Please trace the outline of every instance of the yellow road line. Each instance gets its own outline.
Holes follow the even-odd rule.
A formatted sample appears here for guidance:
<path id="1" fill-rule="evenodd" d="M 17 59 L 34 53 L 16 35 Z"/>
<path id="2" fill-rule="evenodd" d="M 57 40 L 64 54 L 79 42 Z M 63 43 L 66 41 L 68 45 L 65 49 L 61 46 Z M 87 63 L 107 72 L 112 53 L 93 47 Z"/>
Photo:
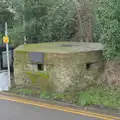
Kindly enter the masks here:
<path id="1" fill-rule="evenodd" d="M 89 112 L 82 110 L 78 110 L 66 107 L 59 106 L 55 105 L 47 104 L 48 103 L 35 102 L 30 100 L 15 98 L 16 97 L 3 96 L 5 95 L 0 95 L 0 99 L 2 100 L 6 100 L 14 102 L 22 103 L 31 105 L 36 106 L 37 106 L 50 109 L 58 110 L 66 112 L 70 112 L 70 113 L 82 115 L 91 117 L 98 118 L 105 120 L 120 120 L 120 118 L 112 116 L 100 114 L 91 112 Z"/>

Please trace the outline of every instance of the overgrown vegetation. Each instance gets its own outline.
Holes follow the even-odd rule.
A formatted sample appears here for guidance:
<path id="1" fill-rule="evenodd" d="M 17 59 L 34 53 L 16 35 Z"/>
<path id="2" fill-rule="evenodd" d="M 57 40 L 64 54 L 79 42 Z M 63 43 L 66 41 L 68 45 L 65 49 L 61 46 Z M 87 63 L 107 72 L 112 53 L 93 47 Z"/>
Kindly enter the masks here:
<path id="1" fill-rule="evenodd" d="M 97 13 L 96 11 L 97 27 L 99 32 L 98 33 L 100 42 L 102 42 L 105 46 L 104 54 L 107 59 L 113 59 L 120 56 L 120 46 L 119 48 L 120 44 L 120 16 L 119 18 L 120 13 L 119 6 L 120 8 L 120 4 L 117 0 L 113 1 L 115 0 L 97 0 Z"/>
<path id="2" fill-rule="evenodd" d="M 120 94 L 120 90 L 118 88 L 117 90 L 109 88 L 101 87 L 95 88 L 97 87 L 92 87 L 88 88 L 88 89 L 84 91 L 79 93 L 80 95 L 78 101 L 79 101 L 78 104 L 81 105 L 92 105 L 90 104 L 94 105 L 105 106 L 109 107 L 113 107 L 116 108 L 114 107 L 120 108 L 120 100 L 119 102 L 120 97 L 119 92 Z"/>
<path id="3" fill-rule="evenodd" d="M 70 94 L 66 93 L 53 93 L 46 91 L 41 91 L 33 89 L 28 89 L 24 88 L 18 89 L 15 88 L 10 91 L 13 93 L 27 96 L 31 96 L 43 99 L 59 101 L 75 104 L 82 106 L 91 105 L 96 106 L 96 105 L 100 107 L 102 106 L 107 107 L 116 108 L 120 108 L 120 100 L 119 102 L 120 96 L 120 89 L 114 89 L 102 87 L 91 87 L 87 89 L 86 90 L 75 93 L 73 97 L 73 95 L 69 93 Z"/>

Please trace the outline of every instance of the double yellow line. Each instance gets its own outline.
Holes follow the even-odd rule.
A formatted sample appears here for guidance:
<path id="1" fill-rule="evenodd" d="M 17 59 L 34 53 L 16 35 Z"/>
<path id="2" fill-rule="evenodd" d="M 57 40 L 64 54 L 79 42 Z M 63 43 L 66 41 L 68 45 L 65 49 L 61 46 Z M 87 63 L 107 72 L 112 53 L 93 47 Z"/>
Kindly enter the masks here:
<path id="1" fill-rule="evenodd" d="M 48 104 L 46 103 L 37 102 L 29 100 L 16 98 L 17 97 L 12 97 L 8 96 L 0 95 L 0 99 L 3 100 L 5 100 L 15 102 L 22 103 L 35 106 L 43 107 L 44 108 L 57 110 L 71 113 L 76 114 L 82 115 L 90 117 L 97 118 L 104 120 L 120 120 L 120 118 L 116 117 L 103 114 L 93 113 L 95 112 L 90 112 L 82 110 L 77 110 L 72 108 L 60 106 Z"/>

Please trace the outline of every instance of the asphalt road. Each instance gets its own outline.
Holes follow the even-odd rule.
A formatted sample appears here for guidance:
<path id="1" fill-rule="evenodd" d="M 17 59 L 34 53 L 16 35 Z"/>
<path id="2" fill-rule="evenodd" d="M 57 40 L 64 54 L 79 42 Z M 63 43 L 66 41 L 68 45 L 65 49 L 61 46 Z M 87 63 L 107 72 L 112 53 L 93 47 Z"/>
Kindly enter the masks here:
<path id="1" fill-rule="evenodd" d="M 101 119 L 89 117 L 87 116 L 79 115 L 71 113 L 55 110 L 44 108 L 39 107 L 31 105 L 29 105 L 21 103 L 13 102 L 5 100 L 0 100 L 0 120 L 101 120 Z"/>

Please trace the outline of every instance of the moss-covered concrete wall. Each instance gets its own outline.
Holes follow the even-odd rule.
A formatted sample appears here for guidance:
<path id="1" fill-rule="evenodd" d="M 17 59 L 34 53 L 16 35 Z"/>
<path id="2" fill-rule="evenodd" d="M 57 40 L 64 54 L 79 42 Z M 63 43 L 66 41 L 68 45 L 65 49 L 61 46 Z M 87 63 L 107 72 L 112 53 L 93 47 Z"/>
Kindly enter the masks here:
<path id="1" fill-rule="evenodd" d="M 24 46 L 23 49 L 15 49 L 14 54 L 14 71 L 15 83 L 16 85 L 29 86 L 35 87 L 41 89 L 57 91 L 61 92 L 73 90 L 75 89 L 78 90 L 84 89 L 84 88 L 97 82 L 99 77 L 102 73 L 104 68 L 104 61 L 101 50 L 91 50 L 87 51 L 61 52 L 45 52 L 41 50 L 44 54 L 44 69 L 43 71 L 39 71 L 36 65 L 40 63 L 34 63 L 30 61 L 29 56 L 29 52 L 32 52 L 29 50 L 24 50 Z"/>

